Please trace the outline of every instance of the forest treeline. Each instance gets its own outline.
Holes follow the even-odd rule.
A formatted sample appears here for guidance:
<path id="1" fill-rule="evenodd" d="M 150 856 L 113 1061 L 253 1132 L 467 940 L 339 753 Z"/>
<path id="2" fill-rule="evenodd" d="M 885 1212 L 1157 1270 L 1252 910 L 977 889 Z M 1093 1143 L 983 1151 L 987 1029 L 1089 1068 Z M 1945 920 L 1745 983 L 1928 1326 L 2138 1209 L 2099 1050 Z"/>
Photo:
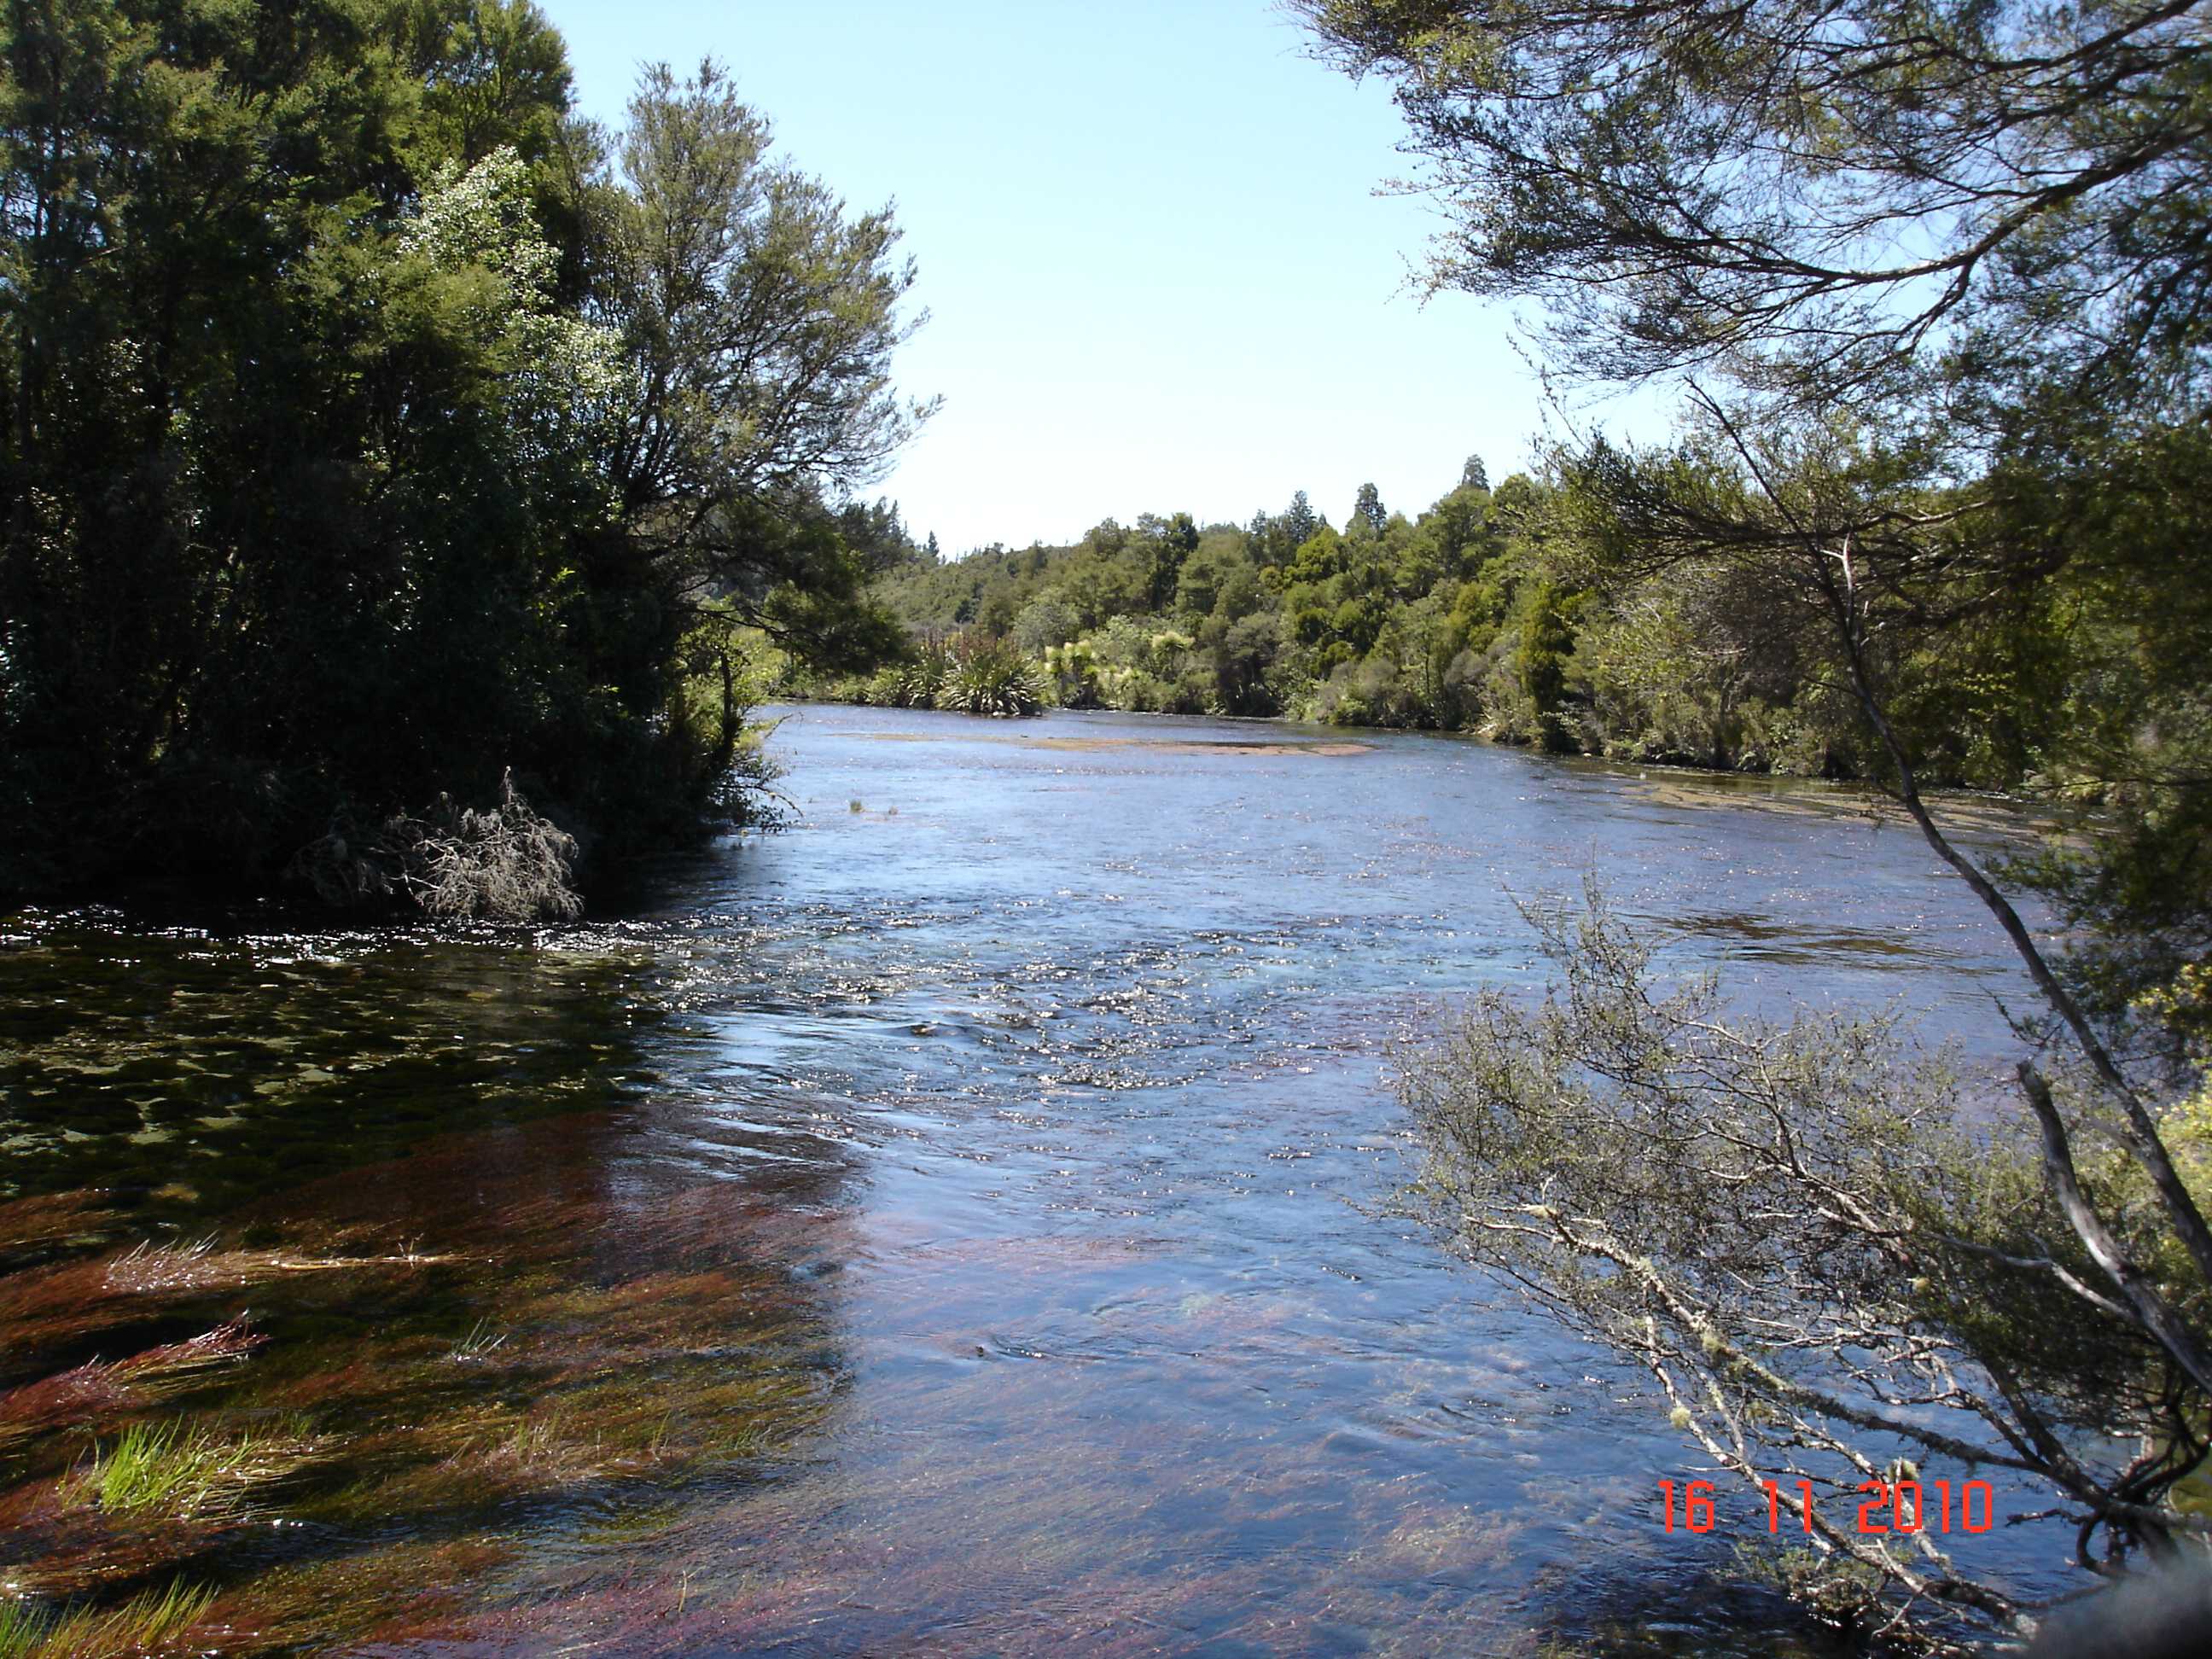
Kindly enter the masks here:
<path id="1" fill-rule="evenodd" d="M 24 0 L 0 24 L 0 896 L 100 890 L 150 878 L 254 890 L 280 882 L 335 902 L 416 900 L 445 913 L 571 909 L 579 873 L 749 817 L 759 801 L 734 630 L 763 629 L 801 661 L 868 665 L 896 638 L 869 604 L 851 488 L 877 474 L 928 410 L 899 398 L 889 377 L 912 276 L 888 212 L 859 211 L 773 152 L 769 128 L 715 65 L 646 71 L 618 130 L 578 118 L 562 37 L 526 0 Z"/>
<path id="2" fill-rule="evenodd" d="M 1101 523 L 1071 546 L 994 547 L 950 561 L 911 541 L 879 506 L 878 597 L 908 630 L 910 661 L 870 676 L 791 675 L 796 688 L 860 702 L 927 704 L 933 686 L 970 687 L 959 665 L 981 659 L 1036 702 L 1133 711 L 1269 716 L 1355 726 L 1466 731 L 1549 750 L 1723 769 L 1857 777 L 1876 764 L 1857 698 L 1793 624 L 1787 585 L 1747 573 L 1674 569 L 1615 580 L 1597 520 L 1605 502 L 1595 470 L 1565 453 L 1492 486 L 1483 459 L 1470 457 L 1455 487 L 1409 518 L 1363 486 L 1339 527 L 1298 491 L 1286 507 L 1239 525 L 1200 525 L 1182 512 Z M 1894 663 L 1892 703 L 1931 781 L 1990 789 L 2060 787 L 2075 775 L 2064 756 L 2068 738 L 2101 718 L 2111 677 L 2158 643 L 2123 585 L 2131 579 L 2102 557 L 2029 574 Z M 994 713 L 1026 712 L 1019 694 L 979 705 L 969 690 L 956 706 Z M 1715 463 L 1703 475 L 1724 487 L 1727 470 Z M 1942 512 L 1943 491 L 1929 489 L 1925 506 Z"/>

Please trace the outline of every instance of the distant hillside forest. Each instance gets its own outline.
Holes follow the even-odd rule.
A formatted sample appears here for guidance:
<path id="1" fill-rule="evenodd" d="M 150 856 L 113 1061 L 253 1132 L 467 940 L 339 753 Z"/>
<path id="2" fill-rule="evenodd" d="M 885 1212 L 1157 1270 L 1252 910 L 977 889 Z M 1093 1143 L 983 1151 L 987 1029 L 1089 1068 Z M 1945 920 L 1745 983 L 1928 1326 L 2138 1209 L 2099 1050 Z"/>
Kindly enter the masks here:
<path id="1" fill-rule="evenodd" d="M 950 560 L 907 538 L 887 507 L 877 508 L 875 598 L 909 630 L 910 659 L 864 678 L 786 673 L 784 691 L 846 701 L 1018 714 L 1043 706 L 1287 718 L 1340 725 L 1464 731 L 1547 750 L 1755 772 L 1855 777 L 1872 763 L 1857 705 L 1826 659 L 1799 647 L 1800 629 L 1775 625 L 1791 597 L 1738 575 L 1668 574 L 1626 586 L 1600 580 L 1587 481 L 1516 473 L 1492 487 L 1481 459 L 1470 458 L 1455 488 L 1410 519 L 1364 486 L 1340 527 L 1298 493 L 1284 510 L 1203 527 L 1185 512 L 1103 522 L 1071 546 L 994 547 Z M 2008 788 L 2036 780 L 2049 733 L 2130 635 L 2125 618 L 2103 618 L 2094 591 L 2049 583 L 1984 610 L 1931 657 L 1899 662 L 1898 708 L 1943 782 Z"/>

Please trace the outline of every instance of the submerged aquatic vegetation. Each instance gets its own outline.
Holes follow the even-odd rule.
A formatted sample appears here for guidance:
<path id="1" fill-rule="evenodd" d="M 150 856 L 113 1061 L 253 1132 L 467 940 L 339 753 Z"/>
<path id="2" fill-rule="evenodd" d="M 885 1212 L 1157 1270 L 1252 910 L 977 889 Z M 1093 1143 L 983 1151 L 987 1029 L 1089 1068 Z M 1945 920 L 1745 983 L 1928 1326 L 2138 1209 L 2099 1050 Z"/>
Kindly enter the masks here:
<path id="1" fill-rule="evenodd" d="M 113 1213 L 102 1204 L 99 1194 L 89 1192 L 64 1192 L 0 1202 L 0 1265 L 14 1258 L 99 1236 L 114 1219 Z"/>
<path id="2" fill-rule="evenodd" d="M 775 1481 L 779 1455 L 820 1425 L 836 1389 L 811 1289 L 747 1242 L 795 1224 L 782 1206 L 734 1189 L 669 1194 L 646 1216 L 573 1179 L 605 1152 L 574 1118 L 444 1140 L 418 1157 L 318 1184 L 269 1209 L 167 1244 L 112 1244 L 0 1276 L 0 1385 L 31 1373 L 0 1398 L 0 1526 L 15 1547 L 11 1584 L 43 1600 L 9 1616 L 47 1652 L 123 1652 L 172 1640 L 158 1632 L 192 1608 L 119 1600 L 184 1567 L 216 1583 L 226 1655 L 376 1639 L 483 1606 L 482 1575 L 516 1537 L 564 1524 L 580 1498 L 594 1517 L 655 1507 L 690 1480 Z M 80 1354 L 88 1334 L 204 1316 L 249 1285 L 268 1340 L 231 1321 L 192 1339 L 37 1376 L 38 1366 Z M 494 1204 L 481 1198 L 488 1145 L 520 1176 Z M 456 1522 L 471 1528 L 474 1552 L 422 1546 Z"/>
<path id="3" fill-rule="evenodd" d="M 251 1495 L 298 1469 L 315 1454 L 318 1442 L 300 1423 L 234 1437 L 222 1437 L 203 1426 L 173 1420 L 160 1424 L 136 1423 L 127 1426 L 112 1444 L 98 1451 L 82 1477 L 82 1489 L 105 1512 L 184 1518 L 227 1519 L 245 1513 Z"/>
<path id="4" fill-rule="evenodd" d="M 201 1622 L 217 1597 L 215 1589 L 176 1580 L 161 1591 L 149 1590 L 119 1606 L 109 1609 L 76 1608 L 52 1620 L 34 1612 L 22 1611 L 11 1632 L 7 1612 L 0 1609 L 0 1659 L 113 1659 L 113 1656 L 161 1651 Z"/>
<path id="5" fill-rule="evenodd" d="M 92 1361 L 0 1395 L 0 1455 L 34 1435 L 107 1421 L 151 1404 L 166 1395 L 204 1379 L 210 1370 L 243 1359 L 265 1340 L 234 1320 L 187 1340 L 151 1348 L 116 1362 Z"/>
<path id="6" fill-rule="evenodd" d="M 173 1422 L 162 1425 L 133 1424 L 109 1447 L 96 1454 L 82 1480 L 83 1490 L 103 1510 L 196 1515 L 234 1497 L 223 1480 L 225 1449 L 203 1430 Z"/>
<path id="7" fill-rule="evenodd" d="M 507 1343 L 506 1334 L 494 1332 L 489 1318 L 479 1318 L 463 1339 L 456 1344 L 447 1357 L 453 1362 L 462 1364 L 480 1362 L 489 1357 Z"/>
<path id="8" fill-rule="evenodd" d="M 0 1659 L 26 1659 L 36 1651 L 52 1621 L 33 1603 L 24 1599 L 0 1600 Z"/>

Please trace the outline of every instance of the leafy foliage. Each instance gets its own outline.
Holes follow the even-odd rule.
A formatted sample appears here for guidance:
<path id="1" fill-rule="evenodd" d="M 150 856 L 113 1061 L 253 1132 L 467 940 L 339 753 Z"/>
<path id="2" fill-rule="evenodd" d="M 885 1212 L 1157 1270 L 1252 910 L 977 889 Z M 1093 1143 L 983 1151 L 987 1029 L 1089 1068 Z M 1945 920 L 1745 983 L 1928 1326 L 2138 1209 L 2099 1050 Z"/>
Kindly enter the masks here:
<path id="1" fill-rule="evenodd" d="M 1820 1054 L 1840 1100 L 1925 1115 L 1910 1079 L 1869 1079 L 1816 1033 L 1744 1036 L 1641 997 L 1634 963 L 1603 931 L 1549 937 L 1571 987 L 1568 1015 L 1490 1025 L 1459 1056 L 1471 1112 L 1431 1117 L 1438 1136 L 1547 1116 L 1517 1178 L 1556 1182 L 1579 1208 L 1519 1208 L 1562 1255 L 1524 1266 L 1557 1306 L 1662 1374 L 1697 1379 L 1676 1418 L 1723 1465 L 1747 1473 L 1794 1443 L 1872 1469 L 1879 1441 L 1925 1434 L 1812 1395 L 1759 1352 L 1770 1331 L 1887 1406 L 1964 1406 L 2079 1510 L 2078 1557 L 2117 1577 L 2130 1555 L 2206 1544 L 2202 1519 L 2172 1496 L 2201 1456 L 2212 1384 L 2212 1239 L 2202 1156 L 2208 827 L 2204 492 L 2209 117 L 2201 4 L 1761 6 L 1314 0 L 1302 7 L 1346 68 L 1389 75 L 1455 222 L 1433 271 L 1437 283 L 1546 301 L 1556 362 L 1601 381 L 1697 372 L 1691 417 L 1674 445 L 1625 450 L 1596 437 L 1553 453 L 1562 571 L 1626 626 L 1582 653 L 1600 722 L 1645 724 L 1662 742 L 1823 753 L 1881 781 L 2006 936 L 2045 1012 L 2026 1021 L 2015 1133 L 1959 1139 L 1892 1175 L 1909 1224 L 1880 1237 L 1855 1164 L 1885 1171 L 1881 1129 L 1836 1122 L 1821 1098 L 1770 1085 L 1797 1054 Z M 1805 1255 L 1743 1259 L 1741 1287 L 1765 1305 L 1743 1329 L 1668 1225 L 1580 1155 L 1620 1160 L 1612 1112 L 1730 1258 L 1737 1205 L 1778 1178 L 1831 1229 L 1833 1262 L 1881 1272 L 1839 1283 Z M 1944 831 L 1922 785 L 1964 778 L 2100 806 L 2077 842 L 2000 872 L 2058 899 L 2079 945 L 2055 961 L 2002 888 Z M 1930 1595 L 2024 1628 L 2027 1608 L 1837 1536 L 1826 1544 L 1911 1596 L 1884 1628 L 1909 1630 Z M 1580 1295 L 1590 1272 L 1646 1297 L 1644 1328 Z M 1881 1285 L 1907 1273 L 1940 1307 L 1887 1312 Z M 1893 1380 L 1950 1344 L 1978 1372 Z M 2106 1436 L 2136 1447 L 2129 1462 L 2100 1471 L 2081 1449 Z M 1849 1600 L 1852 1577 L 1798 1573 L 1799 1593 Z M 1704 1093 L 1703 1077 L 1723 1092 L 1698 1104 L 1727 1146 L 1666 1106 Z M 1468 1176 L 1478 1226 L 1501 1197 Z M 1667 1054 L 1620 1044 L 1661 1030 Z M 1986 1191 L 1967 1176 L 2016 1169 Z M 1508 1039 L 1534 1056 L 1511 1073 Z"/>
<path id="2" fill-rule="evenodd" d="M 1410 1206 L 1463 1254 L 1509 1274 L 1569 1324 L 1650 1369 L 1680 1428 L 1746 1484 L 1814 1482 L 1817 1553 L 1839 1568 L 1805 1580 L 1862 1632 L 1887 1621 L 1894 1587 L 2018 1632 L 2033 1627 L 2033 1609 L 1945 1553 L 1940 1534 L 1872 1540 L 1844 1523 L 1861 1482 L 1905 1457 L 1922 1478 L 1960 1482 L 1987 1468 L 2027 1477 L 2017 1513 L 2061 1504 L 2089 1537 L 2107 1535 L 2107 1565 L 2212 1530 L 2169 1500 L 2204 1456 L 2212 1397 L 2094 1284 L 2100 1270 L 2059 1212 L 2027 1137 L 1978 1119 L 1953 1073 L 1902 1040 L 1896 1014 L 1803 1016 L 1787 1026 L 1732 1019 L 1711 975 L 1667 989 L 1656 982 L 1650 948 L 1616 921 L 1594 884 L 1579 911 L 1553 905 L 1528 911 L 1558 981 L 1534 1010 L 1499 993 L 1480 998 L 1443 1042 L 1407 1055 L 1403 1092 L 1431 1155 Z M 2154 1196 L 2124 1158 L 2100 1155 L 2086 1174 L 2132 1255 L 2151 1264 L 2185 1319 L 2212 1314 L 2204 1282 L 2177 1252 Z"/>
<path id="3" fill-rule="evenodd" d="M 2018 308 L 2037 325 L 1981 345 L 2136 376 L 2143 362 L 2203 335 L 2208 258 L 2200 232 L 2212 121 L 2202 65 L 2202 9 L 2184 0 L 2109 0 L 2057 9 L 2009 0 L 1884 0 L 1843 10 L 1800 0 L 1771 0 L 1721 11 L 1692 0 L 1577 0 L 1565 6 L 1516 0 L 1299 0 L 1328 56 L 1352 71 L 1392 80 L 1414 151 L 1454 216 L 1431 266 L 1436 285 L 1541 300 L 1553 362 L 1614 379 L 1717 363 L 1812 405 L 1893 385 L 1924 343 L 1977 333 L 1985 307 Z"/>
<path id="4" fill-rule="evenodd" d="M 574 120 L 562 40 L 526 0 L 321 0 L 307 7 L 39 0 L 9 13 L 0 89 L 0 367 L 7 519 L 0 529 L 0 888 L 12 892 L 179 875 L 259 886 L 348 826 L 410 821 L 442 799 L 496 819 L 510 775 L 556 824 L 544 879 L 474 886 L 470 908 L 562 909 L 578 868 L 757 814 L 743 772 L 741 624 L 844 666 L 877 659 L 896 641 L 860 596 L 868 572 L 841 499 L 874 475 L 927 410 L 896 401 L 887 380 L 911 277 L 887 213 L 849 215 L 825 187 L 769 155 L 768 129 L 710 64 L 689 82 L 649 70 L 617 140 Z M 322 896 L 447 893 L 450 883 L 323 881 Z"/>
<path id="5" fill-rule="evenodd" d="M 1828 777 L 1868 776 L 1881 764 L 1814 604 L 1745 552 L 1724 567 L 1689 558 L 1681 531 L 1662 532 L 1653 514 L 1666 490 L 1705 491 L 1707 519 L 1757 489 L 1719 426 L 1710 424 L 1677 450 L 1645 455 L 1609 447 L 1547 456 L 1542 476 L 1454 489 L 1413 521 L 1394 514 L 1376 533 L 1356 513 L 1346 532 L 1318 522 L 1303 542 L 1290 542 L 1294 508 L 1205 530 L 1176 563 L 1171 600 L 1152 605 L 1170 520 L 1144 514 L 1133 529 L 1109 520 L 1072 546 L 988 550 L 945 562 L 908 550 L 877 578 L 874 592 L 915 639 L 1000 629 L 1041 662 L 1060 704 L 1189 714 L 1275 714 L 1337 724 L 1478 731 L 1501 740 L 1640 761 Z M 1893 605 L 1883 645 L 1899 706 L 1933 781 L 2018 789 L 2057 781 L 2093 713 L 2116 750 L 2135 741 L 2113 690 L 2117 657 L 2148 649 L 2148 614 L 2122 614 L 2145 589 L 2080 563 L 2037 586 L 2009 532 L 1988 514 L 1915 541 L 1910 557 L 1949 571 L 1943 630 L 1909 618 L 1936 597 L 1924 580 Z M 1841 427 L 1820 440 L 1843 487 L 1906 511 L 1942 515 L 1953 508 L 1929 471 L 1848 458 L 1863 441 Z M 1648 510 L 1632 520 L 1606 493 L 1634 477 Z M 892 702 L 902 670 L 874 682 L 868 701 Z M 2166 559 L 2177 569 L 2199 556 L 2176 535 Z M 1979 536 L 1972 591 L 1958 556 Z M 2170 608 L 2154 625 L 2179 633 Z"/>
<path id="6" fill-rule="evenodd" d="M 1014 717 L 1036 714 L 1042 707 L 1042 687 L 1036 670 L 1019 652 L 998 641 L 963 640 L 954 647 L 952 669 L 946 684 L 937 691 L 936 706 L 975 714 Z"/>
<path id="7" fill-rule="evenodd" d="M 997 717 L 1029 717 L 1042 713 L 1047 701 L 1043 674 L 1037 662 L 1009 641 L 969 632 L 945 642 L 933 641 L 913 652 L 907 661 L 881 670 L 867 678 L 803 683 L 805 694 L 877 706 L 940 710 Z"/>

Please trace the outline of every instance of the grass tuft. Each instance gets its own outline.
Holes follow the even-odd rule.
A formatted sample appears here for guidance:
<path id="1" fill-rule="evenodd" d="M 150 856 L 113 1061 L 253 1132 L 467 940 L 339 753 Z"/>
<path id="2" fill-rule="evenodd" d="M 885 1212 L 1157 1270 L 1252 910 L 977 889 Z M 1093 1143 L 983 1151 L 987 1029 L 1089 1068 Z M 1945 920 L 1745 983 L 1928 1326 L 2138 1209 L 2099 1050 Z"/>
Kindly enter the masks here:
<path id="1" fill-rule="evenodd" d="M 313 1438 L 301 1431 L 226 1439 L 174 1422 L 158 1425 L 139 1423 L 128 1425 L 110 1449 L 98 1452 L 82 1478 L 82 1490 L 104 1510 L 114 1513 L 222 1520 L 243 1512 L 249 1491 L 284 1476 L 313 1454 Z"/>
<path id="2" fill-rule="evenodd" d="M 448 1358 L 456 1363 L 481 1363 L 507 1343 L 507 1335 L 494 1329 L 488 1318 L 478 1318 L 468 1334 L 448 1354 Z"/>
<path id="3" fill-rule="evenodd" d="M 174 1423 L 155 1426 L 142 1423 L 127 1425 L 111 1449 L 98 1454 L 85 1477 L 86 1488 L 102 1510 L 118 1512 L 189 1515 L 199 1512 L 219 1492 L 225 1449 L 202 1431 L 185 1429 Z"/>
<path id="4" fill-rule="evenodd" d="M 50 1620 L 30 1601 L 16 1599 L 0 1601 L 0 1659 L 25 1659 L 39 1650 L 49 1628 Z"/>
<path id="5" fill-rule="evenodd" d="M 216 1598 L 214 1589 L 189 1587 L 179 1579 L 161 1592 L 148 1591 L 118 1607 L 103 1611 L 80 1610 L 41 1630 L 21 1652 L 41 1659 L 111 1659 L 111 1656 L 155 1650 L 199 1621 Z M 0 1646 L 0 1653 L 14 1657 L 10 1650 Z"/>

